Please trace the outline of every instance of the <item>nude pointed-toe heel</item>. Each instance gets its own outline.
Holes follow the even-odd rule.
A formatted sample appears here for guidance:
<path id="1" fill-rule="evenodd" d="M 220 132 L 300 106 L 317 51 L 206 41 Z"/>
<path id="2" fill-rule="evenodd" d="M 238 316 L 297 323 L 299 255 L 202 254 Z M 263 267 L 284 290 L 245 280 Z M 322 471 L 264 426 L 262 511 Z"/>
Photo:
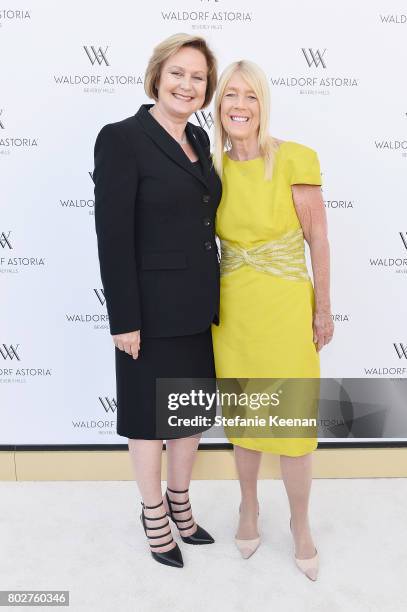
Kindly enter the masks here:
<path id="1" fill-rule="evenodd" d="M 235 538 L 235 543 L 243 559 L 247 559 L 252 556 L 259 546 L 260 542 L 260 537 L 253 539 L 247 540 Z"/>
<path id="2" fill-rule="evenodd" d="M 306 575 L 310 580 L 314 581 L 318 580 L 317 579 L 319 568 L 319 557 L 317 549 L 315 547 L 315 554 L 313 557 L 304 559 L 299 559 L 294 555 L 294 559 L 296 564 L 300 571 Z M 290 529 L 292 532 L 291 525 L 291 517 L 290 520 Z"/>
<path id="3" fill-rule="evenodd" d="M 317 580 L 318 573 L 319 567 L 319 560 L 318 553 L 317 550 L 314 557 L 307 559 L 299 559 L 295 557 L 295 562 L 300 571 L 306 575 L 310 580 L 315 581 Z"/>
<path id="4" fill-rule="evenodd" d="M 251 539 L 240 539 L 235 536 L 235 543 L 243 559 L 247 559 L 253 555 L 259 546 L 262 539 L 259 537 Z M 239 514 L 240 512 L 240 505 L 239 507 Z M 259 509 L 257 513 L 259 516 Z"/>

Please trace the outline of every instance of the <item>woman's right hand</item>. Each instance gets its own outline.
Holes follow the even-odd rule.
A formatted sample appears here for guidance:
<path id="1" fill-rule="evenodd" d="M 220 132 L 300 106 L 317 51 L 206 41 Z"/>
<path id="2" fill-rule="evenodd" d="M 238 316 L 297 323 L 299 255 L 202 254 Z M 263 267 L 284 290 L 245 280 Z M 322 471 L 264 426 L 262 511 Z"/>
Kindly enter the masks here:
<path id="1" fill-rule="evenodd" d="M 130 355 L 132 355 L 133 359 L 137 359 L 140 348 L 141 341 L 140 336 L 140 330 L 136 330 L 136 331 L 115 335 L 112 336 L 115 346 L 119 349 L 126 352 Z"/>

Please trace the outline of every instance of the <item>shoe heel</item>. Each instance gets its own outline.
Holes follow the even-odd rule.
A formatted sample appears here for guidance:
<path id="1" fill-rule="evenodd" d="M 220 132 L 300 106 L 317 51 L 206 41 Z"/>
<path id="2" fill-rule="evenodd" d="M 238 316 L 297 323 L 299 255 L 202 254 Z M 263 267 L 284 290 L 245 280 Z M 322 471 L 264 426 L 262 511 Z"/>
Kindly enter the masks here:
<path id="1" fill-rule="evenodd" d="M 149 544 L 152 557 L 158 562 L 165 565 L 180 568 L 184 566 L 181 551 L 176 543 L 174 547 L 169 550 L 164 552 L 159 552 L 152 549 L 156 548 L 160 548 L 165 546 L 174 541 L 172 535 L 168 518 L 166 512 L 164 515 L 157 517 L 146 517 L 144 510 L 147 509 L 155 509 L 164 504 L 162 500 L 160 503 L 155 506 L 147 506 L 141 501 L 142 509 L 140 517 L 141 522 L 146 536 L 149 541 L 159 539 L 169 535 L 172 537 L 169 540 L 161 544 Z M 164 529 L 165 527 L 169 527 L 169 531 L 158 536 L 151 536 L 147 535 L 147 531 Z M 167 519 L 163 525 L 155 527 L 146 527 L 146 519 L 150 521 L 155 521 Z"/>
<path id="2" fill-rule="evenodd" d="M 297 558 L 294 553 L 295 563 L 299 570 L 309 578 L 310 580 L 315 581 L 317 580 L 319 569 L 319 557 L 317 549 L 315 547 L 315 554 L 312 558 L 301 559 Z M 291 522 L 291 517 L 290 519 L 290 529 L 292 533 Z"/>
<path id="3" fill-rule="evenodd" d="M 188 544 L 197 545 L 211 544 L 215 542 L 212 536 L 204 529 L 198 525 L 196 525 L 197 529 L 191 536 L 183 536 L 181 532 L 191 529 L 195 523 L 192 514 L 190 502 L 188 494 L 187 500 L 183 502 L 178 502 L 171 499 L 168 494 L 168 491 L 176 494 L 182 494 L 189 493 L 189 489 L 181 491 L 172 490 L 168 486 L 165 494 L 169 510 L 167 514 L 175 524 L 177 527 L 183 542 Z M 173 515 L 183 513 L 191 510 L 191 517 L 187 519 L 178 519 Z M 173 510 L 172 505 L 179 506 L 183 506 L 187 505 L 187 507 L 181 510 Z M 190 523 L 189 525 L 185 526 L 184 523 Z M 183 524 L 184 526 L 180 527 L 179 524 Z"/>
<path id="4" fill-rule="evenodd" d="M 241 539 L 234 537 L 235 543 L 243 559 L 247 559 L 253 555 L 256 551 L 260 544 L 261 538 L 259 537 L 251 539 Z M 242 508 L 239 505 L 239 514 Z M 259 517 L 259 509 L 257 514 Z"/>

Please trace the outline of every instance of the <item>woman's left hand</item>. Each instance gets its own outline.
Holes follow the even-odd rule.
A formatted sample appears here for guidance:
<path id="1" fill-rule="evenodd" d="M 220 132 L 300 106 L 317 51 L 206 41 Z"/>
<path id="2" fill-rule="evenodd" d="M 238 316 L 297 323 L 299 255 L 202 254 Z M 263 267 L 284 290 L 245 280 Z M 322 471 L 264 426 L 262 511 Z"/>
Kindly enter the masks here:
<path id="1" fill-rule="evenodd" d="M 332 339 L 334 331 L 334 325 L 331 313 L 325 313 L 315 312 L 313 323 L 313 340 L 315 344 L 318 352 L 322 349 L 324 345 L 328 344 Z"/>

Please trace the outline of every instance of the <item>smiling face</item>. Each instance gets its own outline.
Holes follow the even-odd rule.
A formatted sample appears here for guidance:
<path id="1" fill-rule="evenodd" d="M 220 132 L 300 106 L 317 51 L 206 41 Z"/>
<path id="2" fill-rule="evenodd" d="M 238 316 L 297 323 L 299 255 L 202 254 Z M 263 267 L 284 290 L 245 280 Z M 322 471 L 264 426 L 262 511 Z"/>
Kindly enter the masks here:
<path id="1" fill-rule="evenodd" d="M 183 47 L 165 61 L 162 67 L 159 82 L 157 87 L 158 91 L 158 102 L 161 108 L 166 114 L 181 118 L 187 118 L 194 112 L 200 109 L 204 104 L 207 82 L 207 76 L 208 68 L 206 59 L 202 52 L 192 47 Z"/>
<path id="2" fill-rule="evenodd" d="M 255 93 L 247 82 L 243 78 L 239 71 L 236 71 L 227 83 L 221 102 L 221 119 L 223 127 L 231 139 L 245 140 L 257 137 L 260 121 L 260 107 L 258 99 Z"/>

